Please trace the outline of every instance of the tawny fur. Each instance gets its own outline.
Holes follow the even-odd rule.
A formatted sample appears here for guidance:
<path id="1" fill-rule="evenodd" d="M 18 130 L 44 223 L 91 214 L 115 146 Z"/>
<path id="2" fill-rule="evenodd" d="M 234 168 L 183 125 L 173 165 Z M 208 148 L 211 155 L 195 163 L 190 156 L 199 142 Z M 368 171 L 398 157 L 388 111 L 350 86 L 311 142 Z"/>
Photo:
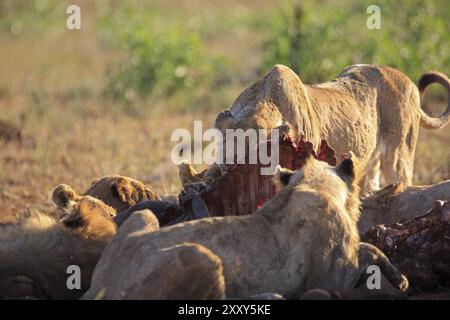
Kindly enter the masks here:
<path id="1" fill-rule="evenodd" d="M 353 289 L 366 266 L 382 260 L 382 271 L 388 271 L 388 277 L 395 285 L 404 289 L 407 285 L 406 280 L 387 260 L 383 254 L 368 245 L 361 246 L 356 225 L 359 213 L 358 206 L 358 188 L 355 184 L 353 163 L 350 159 L 337 168 L 311 158 L 302 169 L 294 173 L 287 184 L 267 203 L 252 215 L 244 216 L 215 217 L 182 223 L 155 231 L 154 223 L 147 222 L 157 219 L 149 211 L 133 215 L 127 220 L 106 249 L 94 272 L 91 288 L 82 298 L 87 299 L 131 299 L 141 298 L 150 299 L 247 297 L 266 292 L 276 292 L 288 298 L 298 298 L 309 289 L 320 288 L 327 290 L 344 292 Z M 188 281 L 195 291 L 176 290 L 179 283 Z M 189 260 L 183 260 L 181 256 L 190 256 Z M 167 261 L 173 261 L 168 271 Z M 209 280 L 205 282 L 205 275 Z"/>
<path id="2" fill-rule="evenodd" d="M 90 187 L 84 194 L 94 197 L 101 200 L 108 205 L 114 208 L 117 212 L 121 212 L 138 203 L 145 200 L 160 200 L 160 197 L 147 186 L 139 181 L 129 177 L 117 175 L 110 175 L 112 176 L 107 176 L 97 179 L 92 182 Z"/>
<path id="3" fill-rule="evenodd" d="M 78 195 L 69 185 L 63 184 L 59 185 L 54 189 L 52 198 L 57 207 L 55 211 L 50 215 L 36 213 L 28 217 L 23 217 L 17 222 L 1 226 L 0 239 L 0 298 L 14 298 L 63 299 L 78 298 L 87 290 L 93 270 L 103 250 L 116 231 L 116 226 L 112 220 L 116 213 L 126 209 L 144 200 L 158 200 L 159 196 L 142 183 L 132 178 L 116 175 L 95 179 L 84 195 Z M 78 265 L 81 269 L 82 285 L 80 290 L 67 290 L 66 281 L 69 275 L 65 272 L 69 265 Z"/>
<path id="4" fill-rule="evenodd" d="M 376 192 L 363 197 L 361 201 L 361 217 L 358 226 L 360 234 L 364 234 L 369 228 L 378 224 L 384 224 L 401 223 L 409 221 L 430 211 L 438 200 L 450 201 L 450 179 L 433 185 L 423 186 L 405 186 L 401 183 L 388 186 Z"/>
<path id="5" fill-rule="evenodd" d="M 65 207 L 58 208 L 65 214 L 58 216 L 35 213 L 21 219 L 17 222 L 0 226 L 0 298 L 7 299 L 70 299 L 79 298 L 89 287 L 92 272 L 103 250 L 116 231 L 116 227 L 110 216 L 116 211 L 97 199 L 87 196 L 79 196 L 71 190 L 65 189 L 70 193 L 69 202 L 64 203 Z M 71 275 L 66 272 L 70 265 L 80 266 L 81 272 L 81 289 L 69 290 L 66 284 L 67 278 Z M 55 191 L 54 199 L 57 199 L 64 187 L 59 186 Z"/>
<path id="6" fill-rule="evenodd" d="M 431 83 L 441 83 L 450 94 L 450 81 L 443 73 L 433 72 L 424 74 L 419 82 L 419 88 L 402 72 L 389 67 L 368 65 L 354 65 L 347 68 L 332 81 L 314 85 L 303 84 L 299 77 L 287 66 L 277 65 L 262 78 L 243 91 L 235 101 L 230 109 L 219 114 L 214 125 L 221 130 L 237 128 L 259 128 L 274 129 L 287 122 L 291 128 L 291 137 L 298 138 L 303 135 L 317 147 L 323 138 L 340 155 L 353 151 L 364 169 L 364 175 L 360 185 L 363 193 L 379 189 L 381 176 L 385 184 L 400 183 L 410 185 L 412 181 L 415 149 L 420 126 L 434 129 L 444 127 L 450 121 L 450 99 L 446 110 L 439 118 L 431 118 L 420 107 L 420 96 Z M 181 180 L 189 181 L 189 175 Z"/>

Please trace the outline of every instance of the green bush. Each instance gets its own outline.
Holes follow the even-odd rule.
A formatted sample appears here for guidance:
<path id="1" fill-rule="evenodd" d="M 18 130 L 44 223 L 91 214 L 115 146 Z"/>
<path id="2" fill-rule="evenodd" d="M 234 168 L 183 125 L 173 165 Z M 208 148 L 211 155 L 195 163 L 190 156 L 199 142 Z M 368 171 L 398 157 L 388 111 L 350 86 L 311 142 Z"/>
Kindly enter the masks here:
<path id="1" fill-rule="evenodd" d="M 107 80 L 106 93 L 115 99 L 131 103 L 136 99 L 144 99 L 152 95 L 170 96 L 179 92 L 190 92 L 199 86 L 213 80 L 213 74 L 224 64 L 220 59 L 207 56 L 198 33 L 187 28 L 184 20 L 176 16 L 169 16 L 144 9 L 140 11 L 134 9 L 121 9 L 112 18 L 108 17 L 103 26 L 103 39 L 110 43 L 118 45 L 125 51 L 125 57 L 107 72 Z"/>
<path id="2" fill-rule="evenodd" d="M 356 63 L 369 63 L 387 65 L 401 70 L 415 80 L 425 71 L 436 69 L 448 72 L 450 65 L 450 34 L 449 30 L 450 10 L 450 3 L 445 0 L 426 1 L 418 0 L 378 1 L 346 1 L 345 5 L 334 1 L 291 1 L 283 2 L 277 13 L 271 18 L 264 47 L 262 69 L 266 72 L 273 64 L 280 63 L 290 66 L 307 82 L 318 82 L 333 78 L 347 66 Z M 369 30 L 366 26 L 366 21 L 369 16 L 366 11 L 370 4 L 377 4 L 381 10 L 381 30 Z M 299 19 L 299 4 L 301 9 L 301 14 Z"/>

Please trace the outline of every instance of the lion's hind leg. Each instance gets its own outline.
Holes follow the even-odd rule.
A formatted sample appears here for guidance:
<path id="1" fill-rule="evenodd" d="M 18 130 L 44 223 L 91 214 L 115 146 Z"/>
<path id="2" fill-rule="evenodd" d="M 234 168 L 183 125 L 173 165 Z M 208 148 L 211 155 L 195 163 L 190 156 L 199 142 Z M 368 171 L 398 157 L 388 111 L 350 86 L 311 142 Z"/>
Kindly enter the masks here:
<path id="1" fill-rule="evenodd" d="M 369 162 L 362 182 L 361 189 L 362 194 L 378 191 L 380 188 L 380 175 L 381 171 L 380 166 L 381 165 L 380 158 L 380 154 L 378 151 L 374 151 Z"/>
<path id="2" fill-rule="evenodd" d="M 145 263 L 145 268 L 141 269 L 143 273 L 134 277 L 136 283 L 130 286 L 130 291 L 125 294 L 124 299 L 221 299 L 225 298 L 225 284 L 221 259 L 210 250 L 203 246 L 198 244 L 188 243 L 162 249 L 151 255 Z"/>
<path id="3" fill-rule="evenodd" d="M 381 170 L 385 185 L 400 183 L 402 183 L 406 186 L 412 185 L 413 174 L 414 156 L 414 152 L 411 153 L 406 146 L 400 146 L 398 150 L 394 146 L 390 146 L 382 153 L 381 166 Z"/>

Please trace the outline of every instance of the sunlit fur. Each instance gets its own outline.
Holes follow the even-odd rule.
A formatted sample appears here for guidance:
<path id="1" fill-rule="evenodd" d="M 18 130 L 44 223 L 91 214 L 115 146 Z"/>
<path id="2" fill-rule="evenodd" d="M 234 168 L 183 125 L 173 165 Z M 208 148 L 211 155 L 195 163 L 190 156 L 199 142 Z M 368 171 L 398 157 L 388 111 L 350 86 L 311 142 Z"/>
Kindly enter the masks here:
<path id="1" fill-rule="evenodd" d="M 324 162 L 310 158 L 303 169 L 294 173 L 289 183 L 261 208 L 251 215 L 206 218 L 182 223 L 151 232 L 129 233 L 122 227 L 98 263 L 98 272 L 94 275 L 91 288 L 83 298 L 125 299 L 139 297 L 149 299 L 191 298 L 193 293 L 170 295 L 167 290 L 178 285 L 170 279 L 177 279 L 178 283 L 185 283 L 186 267 L 171 264 L 170 277 L 164 278 L 168 251 L 175 247 L 180 249 L 187 244 L 205 247 L 219 257 L 224 279 L 217 277 L 215 297 L 223 296 L 241 298 L 264 292 L 277 292 L 288 298 L 298 298 L 309 289 L 320 288 L 332 291 L 344 292 L 354 287 L 360 275 L 358 268 L 359 236 L 356 227 L 358 212 L 358 189 L 353 185 L 354 177 L 353 172 L 331 167 Z M 191 286 L 199 290 L 194 296 L 199 298 L 206 289 L 202 287 L 204 274 L 216 274 L 210 268 L 211 264 L 206 263 L 203 267 L 196 263 L 197 272 L 188 276 Z M 169 261 L 180 261 L 179 253 L 174 252 Z M 147 261 L 145 267 L 140 264 L 130 264 L 129 261 Z M 137 217 L 131 216 L 126 223 L 132 225 Z M 205 257 L 199 255 L 198 259 L 191 257 L 193 264 Z M 168 280 L 163 283 L 155 280 L 161 278 Z M 143 282 L 147 284 L 145 288 L 140 287 Z"/>
<path id="2" fill-rule="evenodd" d="M 101 201 L 88 196 L 75 196 L 69 201 L 70 205 L 65 208 L 59 208 L 66 214 L 61 219 L 56 215 L 50 215 L 35 213 L 23 217 L 15 223 L 0 226 L 0 298 L 13 298 L 66 299 L 77 298 L 88 288 L 92 272 L 104 248 L 116 231 L 116 227 L 109 216 L 116 211 Z M 69 265 L 78 265 L 81 270 L 81 290 L 67 290 L 66 281 L 69 276 L 66 272 Z"/>

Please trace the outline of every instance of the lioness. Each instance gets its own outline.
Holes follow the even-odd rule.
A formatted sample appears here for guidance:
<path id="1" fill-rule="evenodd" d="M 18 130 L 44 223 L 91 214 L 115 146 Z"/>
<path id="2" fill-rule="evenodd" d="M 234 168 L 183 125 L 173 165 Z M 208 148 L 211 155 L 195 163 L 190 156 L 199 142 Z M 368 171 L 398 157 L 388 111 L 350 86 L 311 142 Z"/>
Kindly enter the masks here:
<path id="1" fill-rule="evenodd" d="M 414 158 L 419 126 L 431 129 L 442 128 L 450 121 L 450 98 L 446 111 L 438 118 L 431 117 L 422 110 L 420 104 L 420 96 L 431 83 L 441 83 L 450 94 L 450 81 L 445 74 L 437 72 L 425 73 L 419 80 L 418 87 L 403 73 L 390 67 L 367 65 L 353 65 L 347 68 L 332 81 L 314 85 L 305 85 L 291 69 L 282 65 L 277 65 L 261 79 L 243 91 L 235 101 L 230 109 L 219 114 L 214 125 L 221 130 L 240 128 L 273 128 L 290 126 L 290 135 L 298 139 L 302 134 L 317 147 L 322 139 L 326 140 L 338 156 L 353 151 L 365 169 L 364 178 L 361 183 L 363 193 L 379 189 L 381 172 L 385 184 L 402 182 L 406 185 L 410 185 L 412 181 Z M 193 180 L 182 174 L 182 181 Z M 217 172 L 216 168 L 206 174 Z"/>
<path id="2" fill-rule="evenodd" d="M 323 162 L 311 158 L 302 169 L 296 172 L 280 171 L 277 178 L 283 186 L 277 194 L 254 214 L 245 216 L 216 217 L 181 223 L 155 232 L 153 226 L 147 230 L 146 225 L 157 219 L 149 211 L 133 214 L 121 227 L 116 236 L 107 247 L 94 272 L 90 289 L 82 298 L 87 299 L 214 299 L 228 297 L 243 298 L 266 292 L 276 292 L 287 298 L 299 298 L 308 290 L 317 288 L 344 293 L 354 288 L 368 265 L 377 264 L 395 287 L 403 289 L 407 288 L 407 281 L 379 250 L 368 244 L 360 243 L 356 223 L 359 213 L 358 188 L 355 184 L 353 161 L 349 158 L 335 168 Z"/>
<path id="3" fill-rule="evenodd" d="M 83 195 L 79 195 L 69 185 L 61 184 L 54 188 L 51 198 L 56 205 L 56 210 L 49 215 L 37 213 L 22 217 L 15 223 L 0 225 L 0 299 L 4 298 L 15 299 L 23 298 L 30 299 L 66 299 L 79 298 L 89 287 L 92 272 L 103 250 L 116 232 L 117 226 L 114 218 L 117 212 L 127 209 L 139 202 L 146 200 L 160 200 L 158 196 L 142 183 L 132 178 L 116 175 L 111 175 L 92 181 L 90 188 Z M 70 265 L 80 266 L 81 272 L 81 290 L 69 290 L 66 284 L 67 278 L 71 275 L 66 272 Z"/>
<path id="4" fill-rule="evenodd" d="M 358 228 L 361 236 L 372 227 L 381 224 L 391 224 L 398 223 L 402 224 L 414 219 L 425 214 L 435 207 L 436 201 L 450 201 L 450 180 L 446 180 L 432 185 L 425 185 L 419 186 L 417 185 L 405 187 L 402 183 L 387 186 L 384 188 L 361 199 L 361 216 L 358 222 Z"/>
<path id="5" fill-rule="evenodd" d="M 89 196 L 78 196 L 68 185 L 60 185 L 53 191 L 53 199 L 58 207 L 56 214 L 51 215 L 35 213 L 25 217 L 16 222 L 0 226 L 0 299 L 70 299 L 79 298 L 89 287 L 92 272 L 103 250 L 116 232 L 116 225 L 111 218 L 115 215 L 116 211 L 99 200 Z M 72 265 L 79 267 L 81 272 L 81 287 L 77 290 L 69 290 L 67 283 L 69 275 L 68 268 Z"/>

